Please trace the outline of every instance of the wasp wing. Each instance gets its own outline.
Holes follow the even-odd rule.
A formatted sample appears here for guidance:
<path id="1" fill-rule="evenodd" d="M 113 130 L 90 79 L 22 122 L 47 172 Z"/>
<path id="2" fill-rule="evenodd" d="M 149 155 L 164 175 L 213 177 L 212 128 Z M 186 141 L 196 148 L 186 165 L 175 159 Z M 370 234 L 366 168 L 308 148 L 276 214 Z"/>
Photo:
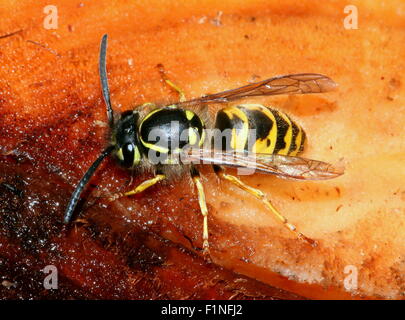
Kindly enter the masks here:
<path id="1" fill-rule="evenodd" d="M 206 164 L 215 164 L 230 167 L 252 169 L 262 173 L 273 174 L 286 179 L 303 180 L 322 180 L 331 179 L 339 176 L 344 173 L 344 169 L 325 162 L 298 157 L 258 153 L 233 151 L 229 152 L 225 151 L 204 149 L 190 149 L 182 151 L 181 160 L 183 163 Z"/>
<path id="2" fill-rule="evenodd" d="M 278 76 L 254 83 L 249 84 L 238 88 L 204 96 L 177 104 L 181 106 L 190 105 L 195 105 L 209 103 L 225 103 L 234 100 L 255 96 L 265 96 L 285 94 L 298 94 L 321 93 L 331 91 L 336 89 L 337 85 L 334 81 L 325 75 L 313 73 L 304 73 L 300 74 L 293 74 Z"/>

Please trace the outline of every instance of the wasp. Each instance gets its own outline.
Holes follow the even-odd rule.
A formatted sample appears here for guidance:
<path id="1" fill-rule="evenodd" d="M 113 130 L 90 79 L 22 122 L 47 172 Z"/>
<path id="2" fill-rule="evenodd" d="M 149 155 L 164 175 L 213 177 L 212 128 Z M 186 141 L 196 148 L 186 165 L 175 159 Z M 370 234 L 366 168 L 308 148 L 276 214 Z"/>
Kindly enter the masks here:
<path id="1" fill-rule="evenodd" d="M 181 177 L 188 175 L 193 183 L 197 193 L 200 210 L 203 217 L 203 254 L 209 257 L 208 213 L 204 189 L 198 168 L 202 165 L 211 165 L 220 179 L 226 180 L 260 200 L 266 207 L 283 225 L 300 239 L 315 244 L 313 240 L 305 236 L 278 211 L 262 191 L 246 184 L 236 175 L 232 175 L 226 172 L 227 167 L 246 169 L 252 169 L 260 173 L 272 174 L 285 179 L 306 180 L 319 180 L 335 178 L 343 174 L 343 169 L 321 161 L 308 159 L 296 156 L 304 150 L 306 135 L 302 127 L 284 112 L 258 104 L 247 104 L 231 105 L 230 102 L 247 97 L 287 94 L 306 94 L 327 92 L 336 89 L 336 83 L 325 75 L 309 73 L 282 75 L 219 93 L 206 95 L 196 99 L 187 100 L 182 90 L 175 85 L 164 73 L 163 66 L 159 66 L 164 80 L 173 89 L 177 91 L 180 97 L 177 103 L 159 106 L 149 102 L 124 112 L 115 118 L 111 104 L 106 67 L 107 34 L 101 40 L 99 60 L 99 73 L 103 98 L 105 102 L 110 130 L 110 140 L 108 144 L 81 179 L 72 194 L 64 215 L 64 222 L 69 224 L 81 194 L 103 159 L 112 154 L 120 166 L 132 170 L 142 170 L 152 172 L 154 176 L 138 185 L 128 192 L 115 194 L 108 199 L 112 201 L 120 197 L 135 195 L 164 180 L 171 180 L 174 171 Z M 204 143 L 208 138 L 206 132 L 210 128 L 222 132 L 229 130 L 228 140 L 221 135 L 219 147 Z M 216 113 L 215 121 L 204 120 L 201 106 L 207 106 L 213 103 L 225 106 Z M 161 133 L 158 140 L 152 133 L 157 131 Z M 248 142 L 253 130 L 253 144 Z"/>

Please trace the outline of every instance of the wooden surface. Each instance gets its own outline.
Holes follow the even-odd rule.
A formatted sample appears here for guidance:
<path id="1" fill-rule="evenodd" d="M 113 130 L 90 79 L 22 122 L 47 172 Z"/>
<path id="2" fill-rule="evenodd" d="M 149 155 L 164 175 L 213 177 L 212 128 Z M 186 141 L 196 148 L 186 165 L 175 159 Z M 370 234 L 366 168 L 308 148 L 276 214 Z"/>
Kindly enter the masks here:
<path id="1" fill-rule="evenodd" d="M 19 31 L 12 36 L 0 38 L 0 150 L 11 155 L 2 157 L 1 256 L 7 263 L 2 265 L 3 279 L 18 282 L 20 289 L 1 289 L 2 297 L 47 297 L 40 288 L 28 286 L 38 276 L 38 268 L 55 263 L 61 271 L 65 286 L 55 297 L 154 298 L 232 297 L 234 291 L 208 292 L 197 286 L 199 277 L 209 271 L 214 279 L 239 279 L 233 271 L 309 298 L 403 298 L 405 278 L 405 190 L 403 183 L 405 176 L 405 103 L 404 98 L 405 4 L 398 0 L 381 5 L 368 1 L 352 1 L 359 11 L 359 30 L 346 30 L 343 25 L 345 1 L 331 1 L 316 5 L 311 1 L 186 1 L 82 1 L 54 1 L 58 11 L 58 29 L 49 31 L 43 27 L 45 1 L 3 1 L 0 7 L 0 36 Z M 339 83 L 339 91 L 322 95 L 254 99 L 285 111 L 305 128 L 309 140 L 304 156 L 333 163 L 340 161 L 346 165 L 346 174 L 338 179 L 322 182 L 291 182 L 263 175 L 242 178 L 265 191 L 280 210 L 305 234 L 319 242 L 315 249 L 296 240 L 276 222 L 260 203 L 225 183 L 219 184 L 209 167 L 204 172 L 209 212 L 210 241 L 214 263 L 230 271 L 206 265 L 191 248 L 201 246 L 202 222 L 195 193 L 186 180 L 157 186 L 147 193 L 118 201 L 109 206 L 95 196 L 125 188 L 131 177 L 108 159 L 96 174 L 79 211 L 86 224 L 79 224 L 69 231 L 62 229 L 61 221 L 64 208 L 75 184 L 105 145 L 105 129 L 96 122 L 107 120 L 98 79 L 97 64 L 100 37 L 105 33 L 109 34 L 108 72 L 113 105 L 117 111 L 124 111 L 148 101 L 161 102 L 176 101 L 176 96 L 161 83 L 156 64 L 163 63 L 170 76 L 190 98 L 231 88 L 280 74 L 307 72 L 324 73 Z M 247 279 L 249 286 L 240 297 L 284 298 L 295 297 Z M 344 289 L 345 266 L 354 266 L 358 272 L 358 288 L 350 293 Z M 121 289 L 107 293 L 101 289 L 106 282 L 103 269 L 115 270 L 116 281 L 123 280 Z M 177 282 L 173 279 L 186 279 L 184 265 L 195 275 L 196 283 Z M 135 274 L 147 282 L 140 293 Z M 19 279 L 17 271 L 25 266 L 30 271 Z M 164 286 L 154 290 L 156 276 Z M 167 290 L 175 282 L 180 290 Z M 87 268 L 99 268 L 91 276 Z M 134 177 L 135 184 L 146 177 Z"/>

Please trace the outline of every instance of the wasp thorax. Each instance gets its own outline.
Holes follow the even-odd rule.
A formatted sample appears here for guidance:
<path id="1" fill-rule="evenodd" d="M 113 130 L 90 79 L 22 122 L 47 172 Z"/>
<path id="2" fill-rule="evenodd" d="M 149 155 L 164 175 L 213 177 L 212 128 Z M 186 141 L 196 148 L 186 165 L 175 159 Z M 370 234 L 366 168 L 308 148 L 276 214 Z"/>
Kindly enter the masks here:
<path id="1" fill-rule="evenodd" d="M 164 108 L 157 109 L 149 113 L 141 122 L 139 126 L 139 137 L 146 155 L 150 162 L 155 163 L 166 163 L 168 158 L 182 149 L 187 146 L 202 146 L 205 136 L 205 127 L 203 122 L 200 117 L 190 110 L 184 110 L 173 106 Z"/>
<path id="2" fill-rule="evenodd" d="M 113 134 L 113 143 L 115 146 L 114 154 L 118 161 L 120 165 L 126 168 L 132 168 L 139 164 L 141 160 L 141 152 L 139 147 L 139 143 L 137 131 L 137 121 L 139 117 L 138 113 L 131 111 L 127 111 L 122 114 L 120 118 L 117 122 L 115 126 L 115 130 Z"/>

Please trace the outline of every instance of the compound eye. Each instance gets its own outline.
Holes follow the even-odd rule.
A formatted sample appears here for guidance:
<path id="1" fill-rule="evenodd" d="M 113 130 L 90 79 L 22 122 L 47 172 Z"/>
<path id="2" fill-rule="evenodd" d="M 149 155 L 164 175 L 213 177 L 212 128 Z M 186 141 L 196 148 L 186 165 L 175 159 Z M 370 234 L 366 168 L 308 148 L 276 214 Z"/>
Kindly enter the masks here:
<path id="1" fill-rule="evenodd" d="M 130 167 L 133 165 L 134 155 L 134 145 L 131 143 L 126 143 L 122 148 L 123 163 L 125 167 Z"/>
<path id="2" fill-rule="evenodd" d="M 139 164 L 140 160 L 140 153 L 138 147 L 132 143 L 126 143 L 117 151 L 117 155 L 121 163 L 124 167 L 129 168 L 134 167 L 135 165 Z"/>

